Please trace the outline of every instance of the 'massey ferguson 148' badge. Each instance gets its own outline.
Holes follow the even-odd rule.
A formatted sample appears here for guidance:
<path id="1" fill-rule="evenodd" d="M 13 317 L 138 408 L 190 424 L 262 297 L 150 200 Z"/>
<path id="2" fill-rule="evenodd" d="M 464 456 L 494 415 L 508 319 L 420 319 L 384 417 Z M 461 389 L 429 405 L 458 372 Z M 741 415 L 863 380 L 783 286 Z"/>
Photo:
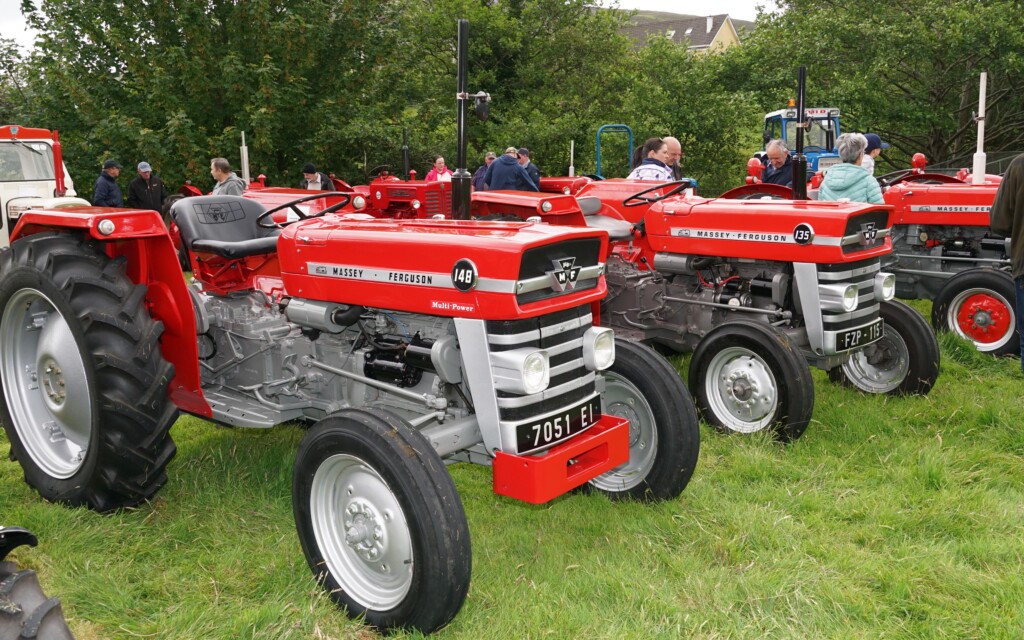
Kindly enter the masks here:
<path id="1" fill-rule="evenodd" d="M 451 273 L 452 282 L 456 289 L 460 291 L 467 292 L 476 287 L 478 280 L 478 272 L 474 263 L 467 259 L 460 259 L 455 264 Z"/>

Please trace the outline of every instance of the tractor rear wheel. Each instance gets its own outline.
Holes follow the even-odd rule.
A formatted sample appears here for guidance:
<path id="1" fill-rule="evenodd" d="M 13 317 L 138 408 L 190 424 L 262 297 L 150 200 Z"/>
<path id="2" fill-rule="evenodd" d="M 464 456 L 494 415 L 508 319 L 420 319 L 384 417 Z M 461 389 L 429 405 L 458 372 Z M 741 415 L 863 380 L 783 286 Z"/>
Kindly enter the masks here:
<path id="1" fill-rule="evenodd" d="M 932 314 L 932 323 L 937 331 L 950 331 L 972 342 L 979 351 L 998 356 L 1019 355 L 1020 337 L 1016 330 L 1015 297 L 1015 287 L 1012 277 L 1005 272 L 987 268 L 978 268 L 961 272 L 946 282 L 934 300 Z"/>
<path id="2" fill-rule="evenodd" d="M 881 339 L 852 354 L 846 363 L 829 371 L 829 378 L 869 393 L 900 395 L 927 395 L 937 379 L 940 359 L 938 344 L 933 330 L 919 313 L 902 302 L 893 300 L 880 302 L 880 315 L 884 322 L 884 332 Z"/>
<path id="3" fill-rule="evenodd" d="M 60 601 L 57 597 L 47 598 L 40 586 L 35 572 L 31 570 L 20 570 L 14 562 L 2 561 L 0 565 L 0 638 L 15 640 L 37 639 L 42 640 L 73 640 L 73 636 L 66 623 Z"/>
<path id="4" fill-rule="evenodd" d="M 788 441 L 798 438 L 809 424 L 814 404 L 814 389 L 809 368 L 804 357 L 781 331 L 765 323 L 741 319 L 727 322 L 710 331 L 698 345 L 692 358 L 689 373 L 689 384 L 701 413 L 709 424 L 725 432 L 748 434 L 770 429 L 779 440 Z"/>
<path id="5" fill-rule="evenodd" d="M 628 419 L 630 423 L 630 458 L 628 462 L 592 480 L 586 487 L 603 493 L 615 499 L 630 498 L 645 500 L 661 500 L 676 497 L 684 490 L 694 471 L 699 454 L 699 423 L 691 395 L 677 373 L 667 361 L 651 349 L 639 343 L 617 338 L 615 363 L 604 373 L 606 388 L 602 397 L 604 413 Z"/>
<path id="6" fill-rule="evenodd" d="M 447 624 L 461 608 L 469 587 L 471 568 L 471 551 L 468 525 L 459 496 L 446 467 L 428 441 L 405 421 L 379 410 L 342 410 L 312 425 L 299 446 L 293 477 L 293 507 L 299 539 L 311 570 L 332 598 L 354 618 L 364 617 L 367 623 L 383 630 L 406 627 L 428 633 Z"/>
<path id="7" fill-rule="evenodd" d="M 177 451 L 169 433 L 178 411 L 168 398 L 168 388 L 174 369 L 161 355 L 159 341 L 164 326 L 150 317 L 145 307 L 146 286 L 136 285 L 125 275 L 125 259 L 109 259 L 101 248 L 76 236 L 59 233 L 42 233 L 17 240 L 0 257 L 0 373 L 4 393 L 0 407 L 12 454 L 22 465 L 26 482 L 47 499 L 75 506 L 85 505 L 101 512 L 137 505 L 153 496 L 166 481 L 166 466 Z"/>

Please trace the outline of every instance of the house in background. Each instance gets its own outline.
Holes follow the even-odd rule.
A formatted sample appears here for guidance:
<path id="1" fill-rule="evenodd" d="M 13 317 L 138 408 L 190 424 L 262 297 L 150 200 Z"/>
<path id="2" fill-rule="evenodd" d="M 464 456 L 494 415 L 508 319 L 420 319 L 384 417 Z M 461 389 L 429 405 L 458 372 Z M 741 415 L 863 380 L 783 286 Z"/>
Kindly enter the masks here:
<path id="1" fill-rule="evenodd" d="M 666 37 L 691 51 L 703 53 L 722 49 L 740 44 L 742 35 L 753 29 L 755 22 L 734 20 L 726 13 L 712 16 L 694 16 L 656 12 L 640 12 L 634 18 L 634 24 L 624 29 L 624 33 L 632 40 L 637 47 L 644 46 L 651 37 Z"/>

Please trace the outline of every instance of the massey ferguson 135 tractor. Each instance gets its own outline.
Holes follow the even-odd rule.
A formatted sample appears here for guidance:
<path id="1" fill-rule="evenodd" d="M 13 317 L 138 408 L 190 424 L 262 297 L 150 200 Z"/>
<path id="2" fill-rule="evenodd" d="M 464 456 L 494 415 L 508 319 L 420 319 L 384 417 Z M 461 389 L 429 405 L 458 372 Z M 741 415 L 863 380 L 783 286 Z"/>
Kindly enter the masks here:
<path id="1" fill-rule="evenodd" d="M 807 363 L 829 371 L 830 378 L 871 393 L 927 394 L 938 375 L 939 351 L 934 335 L 918 313 L 894 300 L 895 277 L 881 270 L 881 262 L 890 252 L 890 208 L 863 204 L 706 199 L 685 194 L 689 181 L 652 186 L 638 181 L 606 180 L 588 183 L 576 196 L 491 192 L 474 195 L 474 209 L 485 216 L 503 213 L 541 217 L 554 223 L 583 224 L 608 230 L 612 240 L 607 266 L 609 294 L 602 304 L 601 322 L 619 333 L 675 351 L 694 352 L 689 371 L 690 388 L 705 418 L 717 428 L 744 433 L 772 428 L 782 440 L 799 437 L 811 417 L 814 392 Z"/>
<path id="2" fill-rule="evenodd" d="M 602 262 L 608 239 L 603 231 L 522 223 L 484 224 L 446 220 L 382 221 L 301 208 L 325 193 L 269 209 L 241 196 L 205 196 L 178 200 L 171 212 L 190 257 L 194 282 L 186 287 L 167 230 L 157 212 L 107 208 L 37 209 L 23 214 L 8 250 L 0 251 L 0 348 L 4 422 L 13 455 L 23 467 L 26 481 L 46 499 L 106 511 L 143 503 L 161 489 L 175 448 L 169 432 L 179 410 L 235 427 L 266 428 L 292 420 L 312 423 L 297 452 L 293 482 L 294 514 L 301 544 L 315 577 L 347 612 L 383 629 L 407 626 L 429 631 L 446 624 L 462 606 L 470 578 L 470 543 L 465 516 L 445 462 L 468 461 L 493 465 L 495 492 L 533 503 L 548 501 L 578 486 L 616 498 L 661 499 L 679 495 L 692 475 L 698 452 L 698 428 L 692 401 L 672 368 L 647 347 L 613 338 L 611 330 L 594 326 L 597 303 L 607 293 Z M 295 220 L 276 221 L 286 209 Z"/>

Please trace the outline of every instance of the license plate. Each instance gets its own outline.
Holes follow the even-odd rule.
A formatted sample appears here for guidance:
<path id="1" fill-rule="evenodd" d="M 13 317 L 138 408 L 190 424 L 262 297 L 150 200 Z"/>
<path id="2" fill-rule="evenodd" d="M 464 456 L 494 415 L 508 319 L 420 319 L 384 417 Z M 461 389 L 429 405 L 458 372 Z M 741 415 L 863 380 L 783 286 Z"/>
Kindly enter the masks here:
<path id="1" fill-rule="evenodd" d="M 517 451 L 521 454 L 546 447 L 565 439 L 582 431 L 596 423 L 601 415 L 601 407 L 599 395 L 594 397 L 569 408 L 540 418 L 532 422 L 517 426 Z"/>
<path id="2" fill-rule="evenodd" d="M 857 348 L 871 343 L 881 338 L 883 334 L 884 328 L 883 320 L 880 318 L 871 324 L 866 326 L 839 332 L 836 337 L 836 348 L 837 352 L 842 352 Z"/>

